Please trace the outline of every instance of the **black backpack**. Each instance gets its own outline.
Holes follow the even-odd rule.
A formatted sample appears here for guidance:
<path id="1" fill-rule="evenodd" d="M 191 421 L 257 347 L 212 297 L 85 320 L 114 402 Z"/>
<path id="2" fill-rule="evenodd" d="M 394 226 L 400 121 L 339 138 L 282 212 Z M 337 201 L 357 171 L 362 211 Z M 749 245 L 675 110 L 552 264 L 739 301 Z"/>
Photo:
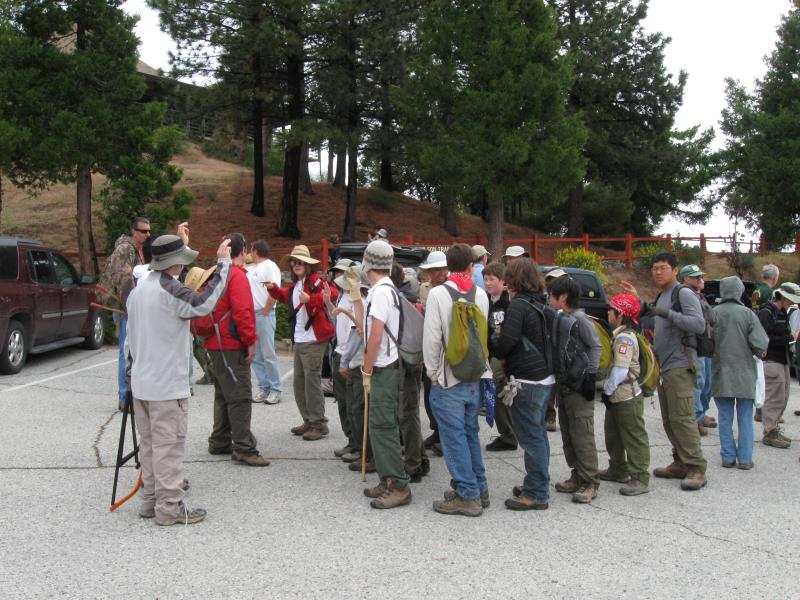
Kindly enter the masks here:
<path id="1" fill-rule="evenodd" d="M 581 342 L 578 331 L 579 324 L 577 318 L 572 315 L 559 311 L 555 316 L 552 325 L 552 330 L 550 336 L 553 352 L 553 370 L 557 380 L 561 384 L 575 391 L 579 391 L 585 378 L 589 363 L 588 353 Z"/>
<path id="2" fill-rule="evenodd" d="M 712 357 L 714 353 L 715 347 L 714 334 L 716 322 L 716 316 L 708 303 L 700 299 L 701 308 L 705 323 L 704 333 L 698 334 L 685 333 L 683 340 L 684 345 L 696 350 L 698 357 Z M 680 290 L 685 288 L 690 289 L 686 284 L 679 284 L 673 288 L 671 295 L 671 300 L 672 310 L 678 312 L 682 312 L 682 308 L 680 300 Z M 656 299 L 657 304 L 660 293 Z"/>

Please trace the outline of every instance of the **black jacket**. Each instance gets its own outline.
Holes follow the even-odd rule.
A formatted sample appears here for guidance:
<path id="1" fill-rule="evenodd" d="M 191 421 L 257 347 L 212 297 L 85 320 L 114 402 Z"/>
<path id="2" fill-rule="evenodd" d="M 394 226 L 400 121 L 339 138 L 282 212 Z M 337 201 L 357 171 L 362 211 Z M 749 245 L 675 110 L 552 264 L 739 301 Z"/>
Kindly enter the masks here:
<path id="1" fill-rule="evenodd" d="M 769 339 L 769 343 L 765 360 L 787 365 L 789 361 L 788 344 L 791 338 L 789 329 L 787 312 L 778 308 L 771 301 L 762 306 L 758 312 L 758 318 Z"/>
<path id="2" fill-rule="evenodd" d="M 505 361 L 505 371 L 507 376 L 532 381 L 538 381 L 546 378 L 552 374 L 551 362 L 547 348 L 547 340 L 545 327 L 550 328 L 555 311 L 548 306 L 545 296 L 539 295 L 520 294 L 511 301 L 505 313 L 504 321 L 500 332 L 495 332 L 490 340 L 490 351 L 493 356 Z M 544 311 L 544 322 L 542 313 L 533 307 L 532 302 Z M 530 344 L 523 343 L 523 337 L 527 338 Z"/>

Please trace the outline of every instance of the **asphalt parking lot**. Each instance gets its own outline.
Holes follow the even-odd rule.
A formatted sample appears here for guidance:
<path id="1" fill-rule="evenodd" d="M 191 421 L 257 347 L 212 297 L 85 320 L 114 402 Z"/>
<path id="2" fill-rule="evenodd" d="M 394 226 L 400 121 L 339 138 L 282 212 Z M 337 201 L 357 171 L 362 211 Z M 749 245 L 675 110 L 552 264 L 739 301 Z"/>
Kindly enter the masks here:
<path id="1" fill-rule="evenodd" d="M 121 415 L 116 409 L 116 347 L 93 351 L 68 349 L 32 358 L 20 375 L 0 377 L 0 524 L 0 598 L 424 598 L 798 598 L 800 590 L 794 568 L 800 565 L 800 462 L 800 440 L 787 451 L 764 447 L 756 427 L 755 470 L 721 469 L 716 429 L 702 441 L 709 464 L 709 485 L 700 492 L 681 492 L 677 481 L 653 480 L 650 494 L 633 498 L 619 496 L 616 484 L 602 484 L 598 498 L 589 507 L 573 504 L 568 496 L 552 492 L 549 511 L 517 513 L 504 509 L 503 501 L 522 478 L 522 452 L 485 454 L 492 504 L 479 519 L 434 514 L 430 504 L 447 489 L 449 477 L 442 459 L 433 457 L 431 475 L 413 487 L 413 504 L 391 511 L 373 511 L 362 493 L 361 480 L 331 453 L 344 443 L 333 402 L 327 401 L 332 434 L 320 442 L 306 442 L 287 431 L 299 422 L 291 393 L 290 357 L 281 358 L 286 385 L 283 402 L 277 406 L 254 405 L 252 426 L 262 452 L 273 463 L 265 469 L 248 468 L 205 452 L 212 421 L 213 388 L 199 385 L 191 402 L 185 472 L 191 483 L 187 502 L 208 509 L 208 519 L 198 525 L 161 528 L 137 516 L 135 498 L 111 514 L 109 507 Z M 654 466 L 666 465 L 671 456 L 655 403 L 647 403 L 646 416 Z M 551 433 L 551 484 L 568 476 L 559 433 Z M 800 391 L 794 383 L 784 430 L 790 438 L 800 439 Z M 598 404 L 596 429 L 601 449 L 603 406 Z M 122 488 L 133 486 L 134 468 L 124 469 Z M 481 437 L 488 443 L 492 432 L 482 423 Z"/>

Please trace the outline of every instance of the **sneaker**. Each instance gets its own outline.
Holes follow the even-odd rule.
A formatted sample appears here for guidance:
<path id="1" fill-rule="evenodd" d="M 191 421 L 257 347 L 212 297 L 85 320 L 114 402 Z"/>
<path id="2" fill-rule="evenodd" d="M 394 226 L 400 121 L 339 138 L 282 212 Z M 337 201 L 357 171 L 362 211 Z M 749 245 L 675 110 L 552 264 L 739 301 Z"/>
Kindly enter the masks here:
<path id="1" fill-rule="evenodd" d="M 606 469 L 604 470 L 598 471 L 598 478 L 603 481 L 607 481 L 621 483 L 628 483 L 632 478 L 628 475 L 619 475 L 610 471 L 610 469 Z"/>
<path id="2" fill-rule="evenodd" d="M 395 489 L 396 481 L 394 478 L 387 478 L 385 486 L 385 490 L 381 496 L 371 501 L 370 506 L 376 509 L 389 509 L 409 504 L 412 500 L 412 497 L 410 485 L 407 485 L 401 489 Z"/>
<path id="3" fill-rule="evenodd" d="M 596 498 L 598 491 L 598 485 L 590 482 L 583 482 L 572 496 L 572 501 L 576 503 L 589 504 L 592 500 Z"/>
<path id="4" fill-rule="evenodd" d="M 686 476 L 681 483 L 681 489 L 688 491 L 696 491 L 707 485 L 707 480 L 705 475 L 699 468 L 689 468 Z"/>
<path id="5" fill-rule="evenodd" d="M 791 446 L 791 442 L 781 436 L 778 429 L 776 428 L 767 433 L 763 436 L 762 443 L 765 445 L 770 446 L 781 449 L 787 449 Z"/>
<path id="6" fill-rule="evenodd" d="M 573 471 L 569 479 L 561 482 L 556 483 L 554 487 L 558 492 L 563 493 L 575 494 L 582 487 L 580 481 L 577 476 L 577 474 Z"/>
<path id="7" fill-rule="evenodd" d="M 212 455 L 231 455 L 233 452 L 233 446 L 229 446 L 222 449 L 216 449 L 209 447 L 207 452 Z"/>
<path id="8" fill-rule="evenodd" d="M 266 459 L 258 453 L 246 454 L 234 450 L 232 457 L 233 461 L 245 464 L 249 466 L 258 467 L 270 466 L 270 461 Z"/>
<path id="9" fill-rule="evenodd" d="M 423 445 L 425 449 L 432 449 L 435 443 L 439 443 L 439 436 L 437 431 L 434 431 L 431 435 L 424 439 Z"/>
<path id="10" fill-rule="evenodd" d="M 644 494 L 649 492 L 649 487 L 639 479 L 631 477 L 629 482 L 621 487 L 619 490 L 619 494 L 626 496 L 634 496 Z"/>
<path id="11" fill-rule="evenodd" d="M 311 427 L 310 423 L 305 422 L 298 426 L 292 427 L 290 430 L 293 435 L 301 436 L 307 432 Z"/>
<path id="12" fill-rule="evenodd" d="M 482 502 L 477 499 L 470 500 L 462 497 L 456 492 L 452 490 L 447 490 L 444 495 L 444 500 L 438 500 L 433 502 L 433 510 L 438 513 L 448 515 L 459 515 L 473 517 L 481 516 L 483 512 Z"/>
<path id="13" fill-rule="evenodd" d="M 270 392 L 266 391 L 261 391 L 252 399 L 252 403 L 264 403 Z"/>
<path id="14" fill-rule="evenodd" d="M 197 385 L 213 385 L 214 382 L 213 379 L 204 374 L 204 375 L 195 381 L 196 386 Z"/>
<path id="15" fill-rule="evenodd" d="M 488 451 L 513 451 L 517 450 L 517 444 L 511 444 L 499 437 L 498 437 L 484 447 Z"/>
<path id="16" fill-rule="evenodd" d="M 322 439 L 328 432 L 325 427 L 319 427 L 313 426 L 302 435 L 303 440 L 308 441 L 316 441 Z"/>
<path id="17" fill-rule="evenodd" d="M 156 524 L 162 526 L 169 526 L 179 524 L 193 524 L 201 521 L 207 516 L 207 510 L 200 508 L 193 508 L 191 509 L 181 502 L 179 505 L 179 511 L 178 515 L 172 518 L 162 519 L 156 519 Z"/>
<path id="18" fill-rule="evenodd" d="M 737 468 L 743 470 L 750 470 L 754 468 L 754 464 L 755 463 L 752 462 L 748 463 L 739 463 L 737 464 Z"/>
<path id="19" fill-rule="evenodd" d="M 361 451 L 357 450 L 352 451 L 345 454 L 340 457 L 343 462 L 348 463 L 353 463 L 361 460 Z"/>
<path id="20" fill-rule="evenodd" d="M 684 464 L 675 461 L 666 467 L 657 468 L 653 470 L 653 475 L 660 478 L 677 479 L 684 479 L 687 475 L 688 471 L 688 467 Z"/>
<path id="21" fill-rule="evenodd" d="M 736 467 L 736 463 L 737 464 L 735 460 L 732 461 L 728 461 L 722 460 L 721 465 L 724 468 L 732 468 Z"/>
<path id="22" fill-rule="evenodd" d="M 702 423 L 698 423 L 697 426 L 698 431 L 701 437 L 704 437 L 708 435 L 708 430 Z"/>
<path id="23" fill-rule="evenodd" d="M 282 398 L 281 392 L 277 391 L 271 391 L 263 401 L 267 405 L 275 405 L 280 403 Z"/>
<path id="24" fill-rule="evenodd" d="M 547 432 L 553 432 L 557 431 L 556 416 L 554 413 L 552 416 L 547 416 L 545 424 Z"/>
<path id="25" fill-rule="evenodd" d="M 549 503 L 535 500 L 523 495 L 517 497 L 506 499 L 504 503 L 507 509 L 516 511 L 539 510 L 545 510 L 549 508 Z"/>
<path id="26" fill-rule="evenodd" d="M 140 507 L 138 511 L 138 516 L 141 518 L 146 519 L 155 518 L 155 511 L 154 507 L 147 507 L 149 508 Z"/>
<path id="27" fill-rule="evenodd" d="M 362 466 L 361 460 L 351 463 L 347 466 L 349 470 L 360 473 Z M 373 459 L 366 462 L 366 473 L 372 473 L 376 472 L 376 467 Z"/>
<path id="28" fill-rule="evenodd" d="M 490 505 L 489 491 L 487 489 L 480 492 L 479 498 L 482 508 L 488 508 Z M 444 499 L 447 500 L 455 494 L 456 494 L 456 486 L 455 482 L 452 478 L 450 481 L 451 490 L 445 491 L 444 495 Z"/>
<path id="29" fill-rule="evenodd" d="M 334 450 L 333 453 L 335 457 L 340 458 L 346 454 L 351 453 L 355 451 L 356 450 L 348 445 L 345 446 Z"/>
<path id="30" fill-rule="evenodd" d="M 717 422 L 714 418 L 707 415 L 706 415 L 702 417 L 701 423 L 702 425 L 707 428 L 717 428 L 718 426 Z"/>

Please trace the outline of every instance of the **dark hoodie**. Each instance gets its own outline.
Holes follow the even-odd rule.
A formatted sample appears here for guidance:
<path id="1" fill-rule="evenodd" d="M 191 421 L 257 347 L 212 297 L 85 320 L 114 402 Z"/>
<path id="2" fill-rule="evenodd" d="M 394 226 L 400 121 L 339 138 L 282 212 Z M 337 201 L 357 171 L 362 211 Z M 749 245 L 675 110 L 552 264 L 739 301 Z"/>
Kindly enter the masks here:
<path id="1" fill-rule="evenodd" d="M 540 381 L 553 374 L 544 328 L 551 326 L 555 311 L 548 305 L 544 295 L 523 293 L 515 297 L 508 306 L 501 331 L 494 334 L 490 340 L 489 348 L 492 356 L 505 361 L 505 372 L 507 376 L 530 381 Z M 542 318 L 542 312 L 533 307 L 532 303 L 544 311 L 545 319 Z M 529 343 L 523 343 L 523 337 L 527 338 Z"/>

